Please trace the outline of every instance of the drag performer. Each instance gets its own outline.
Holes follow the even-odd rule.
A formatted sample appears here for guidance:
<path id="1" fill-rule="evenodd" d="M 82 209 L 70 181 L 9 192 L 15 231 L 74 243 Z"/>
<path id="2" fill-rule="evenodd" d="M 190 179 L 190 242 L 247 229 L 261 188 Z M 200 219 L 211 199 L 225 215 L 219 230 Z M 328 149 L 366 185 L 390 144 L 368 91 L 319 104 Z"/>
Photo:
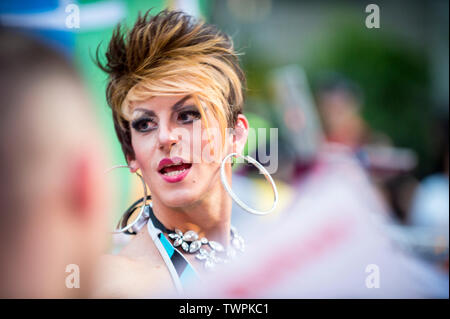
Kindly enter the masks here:
<path id="1" fill-rule="evenodd" d="M 145 297 L 167 290 L 182 292 L 188 281 L 201 279 L 205 271 L 220 271 L 220 265 L 231 262 L 245 252 L 244 240 L 230 223 L 232 199 L 249 213 L 264 214 L 274 211 L 278 198 L 275 184 L 266 170 L 253 158 L 241 155 L 247 140 L 249 125 L 243 113 L 245 80 L 231 38 L 213 26 L 197 20 L 182 12 L 165 10 L 153 16 L 149 12 L 139 17 L 131 30 L 125 31 L 119 24 L 110 40 L 105 60 L 97 54 L 98 64 L 109 76 L 106 97 L 112 110 L 115 129 L 127 162 L 126 168 L 140 177 L 145 191 L 145 196 L 134 204 L 124 213 L 116 231 L 136 235 L 118 255 L 104 256 L 104 281 L 98 285 L 99 297 Z M 258 167 L 272 185 L 275 194 L 273 206 L 268 211 L 259 211 L 247 206 L 231 189 L 232 161 L 241 158 Z"/>

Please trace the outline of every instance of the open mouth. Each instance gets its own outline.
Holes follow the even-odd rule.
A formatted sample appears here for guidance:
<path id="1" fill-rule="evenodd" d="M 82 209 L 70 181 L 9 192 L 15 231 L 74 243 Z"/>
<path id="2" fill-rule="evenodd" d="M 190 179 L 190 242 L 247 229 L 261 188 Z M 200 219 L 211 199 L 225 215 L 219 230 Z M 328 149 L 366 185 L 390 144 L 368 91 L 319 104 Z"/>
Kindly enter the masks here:
<path id="1" fill-rule="evenodd" d="M 160 173 L 166 176 L 175 176 L 181 174 L 187 170 L 191 168 L 192 164 L 188 163 L 183 163 L 179 164 L 170 164 L 166 166 L 159 170 Z"/>
<path id="2" fill-rule="evenodd" d="M 178 182 L 184 179 L 192 166 L 192 163 L 186 163 L 180 158 L 165 158 L 160 161 L 158 168 L 158 172 L 162 175 L 160 175 L 166 182 L 173 183 Z"/>

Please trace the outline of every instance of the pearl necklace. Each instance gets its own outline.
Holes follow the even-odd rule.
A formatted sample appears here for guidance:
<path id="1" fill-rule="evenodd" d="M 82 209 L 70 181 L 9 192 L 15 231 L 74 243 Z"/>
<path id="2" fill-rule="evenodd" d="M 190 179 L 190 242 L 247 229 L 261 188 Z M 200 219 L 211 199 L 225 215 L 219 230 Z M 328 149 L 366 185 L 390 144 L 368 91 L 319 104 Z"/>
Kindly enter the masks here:
<path id="1" fill-rule="evenodd" d="M 173 247 L 181 247 L 186 253 L 195 254 L 196 259 L 203 262 L 204 269 L 213 270 L 217 264 L 226 264 L 236 257 L 237 252 L 243 253 L 245 250 L 245 245 L 244 240 L 237 232 L 235 227 L 231 226 L 231 238 L 229 247 L 226 250 L 223 245 L 216 241 L 209 240 L 205 237 L 200 238 L 197 232 L 190 230 L 184 233 L 177 229 L 173 232 L 168 233 L 168 237 L 173 241 Z M 204 246 L 211 248 L 208 250 L 201 247 Z"/>

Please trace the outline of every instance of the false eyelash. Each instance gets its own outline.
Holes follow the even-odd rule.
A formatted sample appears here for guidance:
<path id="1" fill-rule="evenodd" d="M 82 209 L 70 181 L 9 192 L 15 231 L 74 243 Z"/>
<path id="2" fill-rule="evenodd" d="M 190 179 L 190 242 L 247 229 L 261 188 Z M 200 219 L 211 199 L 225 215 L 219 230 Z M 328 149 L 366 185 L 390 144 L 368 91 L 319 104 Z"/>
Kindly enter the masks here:
<path id="1" fill-rule="evenodd" d="M 201 119 L 201 114 L 198 110 L 194 109 L 190 109 L 192 110 L 184 110 L 179 112 L 179 116 L 182 115 L 189 115 L 195 118 L 193 120 Z"/>
<path id="2" fill-rule="evenodd" d="M 140 131 L 140 124 L 150 121 L 152 121 L 152 119 L 150 118 L 141 118 L 139 119 L 133 120 L 131 124 L 131 125 L 135 130 Z"/>

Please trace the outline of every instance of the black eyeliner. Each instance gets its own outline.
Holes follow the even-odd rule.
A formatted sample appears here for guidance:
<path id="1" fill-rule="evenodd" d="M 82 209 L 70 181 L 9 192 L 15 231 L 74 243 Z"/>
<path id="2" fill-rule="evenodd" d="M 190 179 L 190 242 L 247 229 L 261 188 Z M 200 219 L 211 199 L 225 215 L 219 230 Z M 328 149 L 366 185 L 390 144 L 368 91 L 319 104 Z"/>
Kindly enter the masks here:
<path id="1" fill-rule="evenodd" d="M 139 128 L 140 124 L 147 122 L 151 122 L 152 120 L 151 118 L 147 117 L 142 117 L 137 119 L 136 119 L 131 122 L 131 126 L 137 131 L 140 132 L 142 132 L 143 130 Z M 147 131 L 151 130 L 150 128 L 143 131 Z"/>
<path id="2" fill-rule="evenodd" d="M 197 108 L 198 107 L 192 106 L 188 106 L 182 109 L 177 112 L 177 117 L 188 114 L 194 117 L 194 119 L 183 121 L 181 121 L 185 124 L 187 124 L 192 123 L 192 122 L 201 118 L 201 114 Z"/>

